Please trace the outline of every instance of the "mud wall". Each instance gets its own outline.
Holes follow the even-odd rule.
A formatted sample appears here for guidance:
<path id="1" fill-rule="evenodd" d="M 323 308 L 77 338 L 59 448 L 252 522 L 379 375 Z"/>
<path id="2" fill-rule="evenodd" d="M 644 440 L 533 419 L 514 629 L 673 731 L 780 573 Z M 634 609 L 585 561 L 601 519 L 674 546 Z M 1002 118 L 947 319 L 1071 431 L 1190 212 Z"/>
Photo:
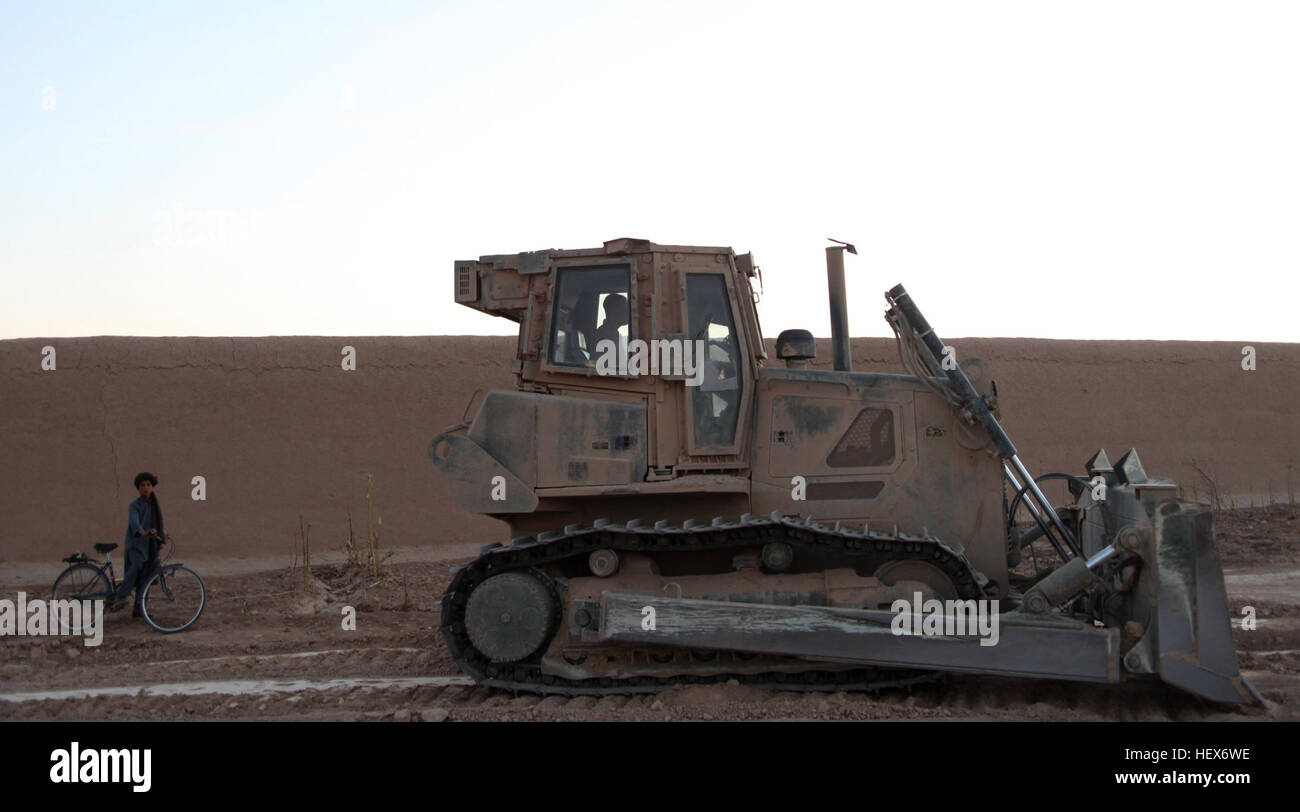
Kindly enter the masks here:
<path id="1" fill-rule="evenodd" d="M 458 547 L 501 538 L 508 532 L 500 522 L 468 514 L 450 500 L 425 450 L 437 431 L 457 421 L 475 388 L 511 388 L 514 338 L 440 337 L 92 338 L 0 340 L 0 562 L 50 561 L 101 540 L 121 542 L 135 473 L 147 469 L 160 476 L 159 494 L 169 528 L 190 556 L 209 558 L 280 557 L 286 564 L 301 520 L 309 525 L 312 551 L 342 551 L 350 519 L 358 541 L 366 537 L 368 473 L 375 477 L 369 506 L 384 549 Z M 1203 499 L 1209 483 L 1191 468 L 1194 460 L 1228 498 L 1286 501 L 1300 485 L 1293 467 L 1300 459 L 1300 344 L 1257 344 L 1257 370 L 1242 370 L 1241 344 L 1185 342 L 1090 342 L 1025 339 L 952 339 L 959 358 L 982 357 L 997 381 L 1005 424 L 1031 471 L 1081 471 L 1081 464 L 1100 446 L 1114 458 L 1136 445 L 1148 472 L 1176 478 Z M 858 370 L 901 371 L 892 339 L 854 339 L 853 359 Z M 356 370 L 342 369 L 343 346 L 355 347 Z M 192 500 L 192 477 L 205 480 L 206 500 Z M 817 367 L 829 366 L 830 346 L 821 340 Z M 54 347 L 54 370 L 42 369 L 46 346 Z"/>

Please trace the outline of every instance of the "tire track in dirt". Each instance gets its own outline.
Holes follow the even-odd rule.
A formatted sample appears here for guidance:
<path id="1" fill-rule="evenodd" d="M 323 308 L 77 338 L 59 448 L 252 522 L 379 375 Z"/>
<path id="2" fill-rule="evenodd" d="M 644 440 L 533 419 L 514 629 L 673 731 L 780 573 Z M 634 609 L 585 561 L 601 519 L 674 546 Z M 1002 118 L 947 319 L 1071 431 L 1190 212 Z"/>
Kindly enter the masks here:
<path id="1" fill-rule="evenodd" d="M 504 721 L 509 720 L 627 720 L 927 719 L 1185 721 L 1278 718 L 1277 707 L 1263 711 L 1214 705 L 1155 682 L 1095 686 L 1049 681 L 954 677 L 906 691 L 894 690 L 873 694 L 857 693 L 805 694 L 758 689 L 733 683 L 672 689 L 656 694 L 570 697 L 520 694 L 479 686 L 461 675 L 412 677 L 353 677 L 329 679 L 252 679 L 45 690 L 0 694 L 0 716 L 25 719 L 136 718 L 172 719 L 351 719 Z M 1278 689 L 1263 677 L 1261 688 L 1267 694 Z M 1285 699 L 1295 705 L 1294 687 Z"/>
<path id="2" fill-rule="evenodd" d="M 466 677 L 410 677 L 404 678 L 347 678 L 322 681 L 298 680 L 238 680 L 214 682 L 193 682 L 69 689 L 8 694 L 0 694 L 0 701 L 13 703 L 84 699 L 119 696 L 149 698 L 154 697 L 195 696 L 216 694 L 262 698 L 279 693 L 296 693 L 304 691 L 331 691 L 337 689 L 409 689 L 426 686 L 473 685 L 473 679 Z"/>

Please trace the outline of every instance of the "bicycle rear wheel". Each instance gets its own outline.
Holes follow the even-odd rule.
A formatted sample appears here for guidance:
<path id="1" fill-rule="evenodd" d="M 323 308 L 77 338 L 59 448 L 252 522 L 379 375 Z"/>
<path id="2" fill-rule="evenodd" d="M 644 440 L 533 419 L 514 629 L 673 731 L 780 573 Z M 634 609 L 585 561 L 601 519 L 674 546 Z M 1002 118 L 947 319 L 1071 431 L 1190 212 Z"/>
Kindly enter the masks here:
<path id="1" fill-rule="evenodd" d="M 144 618 L 153 628 L 166 633 L 179 632 L 191 626 L 200 616 L 206 603 L 206 591 L 201 578 L 193 571 L 181 565 L 165 565 L 148 583 L 145 587 L 141 601 Z"/>
<path id="2" fill-rule="evenodd" d="M 52 587 L 52 600 L 77 601 L 99 601 L 111 602 L 113 596 L 109 580 L 100 568 L 88 563 L 78 563 L 67 568 L 58 576 Z M 89 616 L 82 616 L 79 623 L 75 622 L 76 618 L 72 612 L 58 612 L 58 625 L 69 634 L 80 634 L 85 629 L 93 625 L 93 609 Z"/>

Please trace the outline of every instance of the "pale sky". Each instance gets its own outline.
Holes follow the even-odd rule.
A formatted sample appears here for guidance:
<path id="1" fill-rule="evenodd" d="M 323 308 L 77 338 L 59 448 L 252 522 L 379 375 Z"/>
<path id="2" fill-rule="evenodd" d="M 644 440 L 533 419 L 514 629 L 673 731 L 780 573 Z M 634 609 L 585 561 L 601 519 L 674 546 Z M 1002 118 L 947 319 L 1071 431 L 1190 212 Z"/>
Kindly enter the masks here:
<path id="1" fill-rule="evenodd" d="M 765 274 L 760 316 L 769 337 L 794 326 L 829 335 L 823 249 L 829 236 L 856 243 L 861 255 L 847 258 L 852 335 L 886 335 L 882 291 L 905 283 L 941 336 L 1300 341 L 1300 4 L 1285 2 L 678 2 L 6 3 L 0 18 L 0 338 L 105 335 L 339 335 L 514 334 L 513 325 L 453 303 L 453 260 L 551 247 L 584 249 L 621 236 L 753 251 Z"/>

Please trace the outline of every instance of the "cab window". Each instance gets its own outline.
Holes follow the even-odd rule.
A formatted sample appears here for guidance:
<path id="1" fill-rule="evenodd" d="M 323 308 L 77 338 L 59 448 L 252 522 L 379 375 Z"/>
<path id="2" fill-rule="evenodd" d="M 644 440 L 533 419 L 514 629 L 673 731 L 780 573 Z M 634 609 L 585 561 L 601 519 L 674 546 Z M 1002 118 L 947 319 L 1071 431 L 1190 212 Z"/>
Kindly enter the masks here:
<path id="1" fill-rule="evenodd" d="M 700 446 L 730 446 L 735 442 L 742 388 L 741 384 L 742 366 L 739 360 L 739 345 L 723 276 L 712 274 L 687 274 L 687 287 L 689 339 L 704 343 L 693 345 L 704 349 L 703 372 L 699 386 L 691 388 L 695 443 Z"/>
<path id="2" fill-rule="evenodd" d="M 584 366 L 595 360 L 597 347 L 601 340 L 630 340 L 630 265 L 617 265 L 557 268 L 557 282 L 551 330 L 549 356 L 551 363 L 559 365 Z"/>

